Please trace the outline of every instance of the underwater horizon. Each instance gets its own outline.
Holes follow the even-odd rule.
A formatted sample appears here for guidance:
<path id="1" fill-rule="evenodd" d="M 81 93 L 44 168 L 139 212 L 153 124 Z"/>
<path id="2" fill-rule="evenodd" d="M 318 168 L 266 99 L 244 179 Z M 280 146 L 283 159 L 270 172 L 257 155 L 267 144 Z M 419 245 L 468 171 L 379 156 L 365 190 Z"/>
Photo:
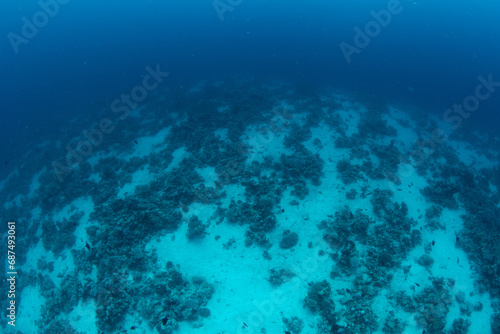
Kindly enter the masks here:
<path id="1" fill-rule="evenodd" d="M 4 264 L 0 303 L 4 317 L 0 327 L 4 333 L 334 333 L 500 333 L 500 42 L 500 3 L 490 0 L 480 2 L 407 0 L 285 2 L 256 0 L 164 1 L 121 1 L 24 0 L 1 4 L 0 83 L 0 232 L 2 239 L 0 258 Z"/>

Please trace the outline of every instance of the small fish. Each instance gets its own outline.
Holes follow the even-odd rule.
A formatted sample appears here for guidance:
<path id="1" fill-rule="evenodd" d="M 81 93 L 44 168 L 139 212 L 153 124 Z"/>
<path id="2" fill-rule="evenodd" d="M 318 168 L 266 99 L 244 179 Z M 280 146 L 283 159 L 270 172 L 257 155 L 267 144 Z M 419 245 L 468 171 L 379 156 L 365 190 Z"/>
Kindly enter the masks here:
<path id="1" fill-rule="evenodd" d="M 165 317 L 162 319 L 162 323 L 164 327 L 167 323 L 169 319 L 167 318 L 169 317 Z"/>
<path id="2" fill-rule="evenodd" d="M 243 328 L 248 327 L 248 326 L 244 321 L 243 324 L 244 325 Z"/>
<path id="3" fill-rule="evenodd" d="M 420 287 L 420 284 L 419 284 L 415 282 L 414 284 L 419 287 Z"/>
<path id="4" fill-rule="evenodd" d="M 134 143 L 137 144 L 138 144 L 137 140 L 134 140 Z"/>
<path id="5" fill-rule="evenodd" d="M 457 235 L 456 238 L 456 243 L 459 243 L 460 239 Z"/>
<path id="6" fill-rule="evenodd" d="M 350 218 L 352 219 L 354 217 L 352 212 L 350 212 Z"/>
<path id="7" fill-rule="evenodd" d="M 135 326 L 130 326 L 132 327 L 129 329 L 134 330 L 137 328 Z"/>
<path id="8" fill-rule="evenodd" d="M 433 240 L 432 242 L 432 246 L 435 246 L 435 241 Z"/>
<path id="9" fill-rule="evenodd" d="M 89 251 L 91 248 L 90 246 L 87 241 L 85 246 Z"/>
<path id="10" fill-rule="evenodd" d="M 457 258 L 457 264 L 459 264 L 459 258 Z"/>
<path id="11" fill-rule="evenodd" d="M 371 195 L 372 193 L 373 192 L 369 192 L 365 195 Z"/>
<path id="12" fill-rule="evenodd" d="M 397 188 L 398 191 L 402 191 L 402 189 L 401 188 Z"/>

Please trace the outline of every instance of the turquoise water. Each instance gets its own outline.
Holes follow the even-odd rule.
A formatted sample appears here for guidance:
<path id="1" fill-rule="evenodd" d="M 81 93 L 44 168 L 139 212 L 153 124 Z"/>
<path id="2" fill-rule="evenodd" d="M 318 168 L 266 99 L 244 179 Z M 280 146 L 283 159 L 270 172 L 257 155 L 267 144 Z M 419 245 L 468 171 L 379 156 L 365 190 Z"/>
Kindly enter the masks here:
<path id="1" fill-rule="evenodd" d="M 45 0 L 1 4 L 0 83 L 0 207 L 3 273 L 0 302 L 5 316 L 0 326 L 5 333 L 165 333 L 499 333 L 499 166 L 500 65 L 497 61 L 500 5 L 493 1 L 356 1 L 351 3 L 327 1 L 299 2 L 229 0 L 201 1 L 130 1 L 99 3 L 95 1 Z"/>

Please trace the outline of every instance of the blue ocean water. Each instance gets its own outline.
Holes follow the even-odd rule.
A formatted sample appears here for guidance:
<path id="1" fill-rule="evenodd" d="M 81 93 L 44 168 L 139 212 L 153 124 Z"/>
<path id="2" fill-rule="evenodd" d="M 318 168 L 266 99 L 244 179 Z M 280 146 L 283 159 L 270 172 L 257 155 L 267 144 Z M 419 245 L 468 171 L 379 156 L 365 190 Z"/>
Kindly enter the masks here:
<path id="1" fill-rule="evenodd" d="M 160 63 L 172 73 L 171 83 L 180 84 L 203 78 L 221 78 L 238 74 L 279 77 L 311 85 L 330 84 L 340 88 L 357 90 L 427 107 L 438 112 L 466 96 L 474 89 L 477 76 L 491 74 L 499 79 L 498 46 L 499 26 L 497 22 L 500 6 L 496 1 L 400 1 L 401 13 L 392 16 L 390 23 L 358 54 L 352 55 L 352 62 L 348 64 L 339 47 L 340 42 L 353 43 L 355 26 L 362 28 L 374 18 L 369 12 L 387 9 L 388 0 L 347 2 L 329 1 L 295 2 L 273 1 L 234 1 L 234 5 L 216 5 L 210 1 L 201 1 L 187 5 L 182 1 L 158 1 L 88 2 L 70 1 L 60 5 L 55 14 L 27 43 L 18 44 L 18 54 L 6 35 L 11 32 L 22 36 L 23 16 L 31 20 L 41 8 L 36 0 L 2 4 L 1 88 L 3 136 L 10 135 L 16 136 L 35 131 L 42 124 L 52 124 L 54 118 L 69 119 L 74 111 L 91 103 L 101 103 L 134 84 L 147 64 Z M 488 125 L 497 119 L 498 101 L 490 98 L 471 121 Z"/>
<path id="2" fill-rule="evenodd" d="M 414 109 L 426 117 L 433 116 L 441 121 L 446 113 L 450 124 L 458 120 L 464 133 L 477 132 L 492 140 L 491 144 L 500 143 L 500 24 L 500 2 L 491 0 L 476 1 L 378 0 L 338 1 L 316 0 L 307 2 L 291 1 L 240 0 L 170 1 L 150 0 L 98 1 L 54 0 L 22 1 L 0 3 L 0 180 L 29 163 L 33 147 L 45 142 L 54 143 L 61 139 L 63 130 L 78 136 L 87 125 L 73 125 L 72 120 L 83 115 L 97 121 L 110 112 L 110 104 L 121 94 L 140 84 L 151 68 L 170 73 L 164 82 L 172 89 L 195 86 L 202 82 L 229 82 L 235 78 L 255 77 L 255 82 L 279 81 L 290 83 L 307 91 L 322 91 L 326 86 L 349 95 L 371 96 L 402 108 Z M 455 104 L 465 104 L 466 111 L 447 113 Z M 65 141 L 54 156 L 64 156 Z"/>

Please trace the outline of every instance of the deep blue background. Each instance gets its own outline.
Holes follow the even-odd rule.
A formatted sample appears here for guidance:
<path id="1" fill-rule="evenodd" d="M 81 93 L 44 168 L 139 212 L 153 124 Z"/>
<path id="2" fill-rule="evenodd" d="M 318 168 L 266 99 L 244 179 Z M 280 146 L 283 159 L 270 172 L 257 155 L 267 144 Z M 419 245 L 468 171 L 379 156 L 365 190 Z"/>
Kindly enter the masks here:
<path id="1" fill-rule="evenodd" d="M 500 82 L 499 42 L 500 30 L 500 2 L 491 0 L 471 1 L 401 1 L 404 10 L 392 20 L 349 65 L 338 48 L 341 41 L 353 44 L 354 26 L 362 27 L 372 19 L 369 11 L 385 9 L 389 1 L 330 1 L 281 1 L 245 0 L 231 12 L 226 13 L 224 21 L 220 21 L 211 1 L 158 0 L 84 1 L 73 0 L 60 7 L 58 14 L 49 21 L 27 45 L 20 45 L 20 52 L 15 54 L 7 38 L 9 32 L 20 34 L 23 15 L 30 19 L 40 8 L 37 2 L 21 0 L 13 4 L 2 1 L 0 27 L 0 151 L 7 161 L 15 145 L 33 136 L 39 140 L 53 137 L 60 126 L 82 111 L 92 113 L 107 107 L 110 101 L 139 83 L 147 65 L 161 64 L 162 69 L 171 73 L 168 79 L 168 85 L 181 85 L 204 79 L 218 79 L 243 74 L 286 79 L 315 86 L 329 85 L 342 89 L 377 95 L 394 101 L 417 106 L 437 114 L 474 92 L 478 76 L 491 74 Z M 495 130 L 499 123 L 500 88 L 466 123 L 481 126 L 483 131 Z"/>

